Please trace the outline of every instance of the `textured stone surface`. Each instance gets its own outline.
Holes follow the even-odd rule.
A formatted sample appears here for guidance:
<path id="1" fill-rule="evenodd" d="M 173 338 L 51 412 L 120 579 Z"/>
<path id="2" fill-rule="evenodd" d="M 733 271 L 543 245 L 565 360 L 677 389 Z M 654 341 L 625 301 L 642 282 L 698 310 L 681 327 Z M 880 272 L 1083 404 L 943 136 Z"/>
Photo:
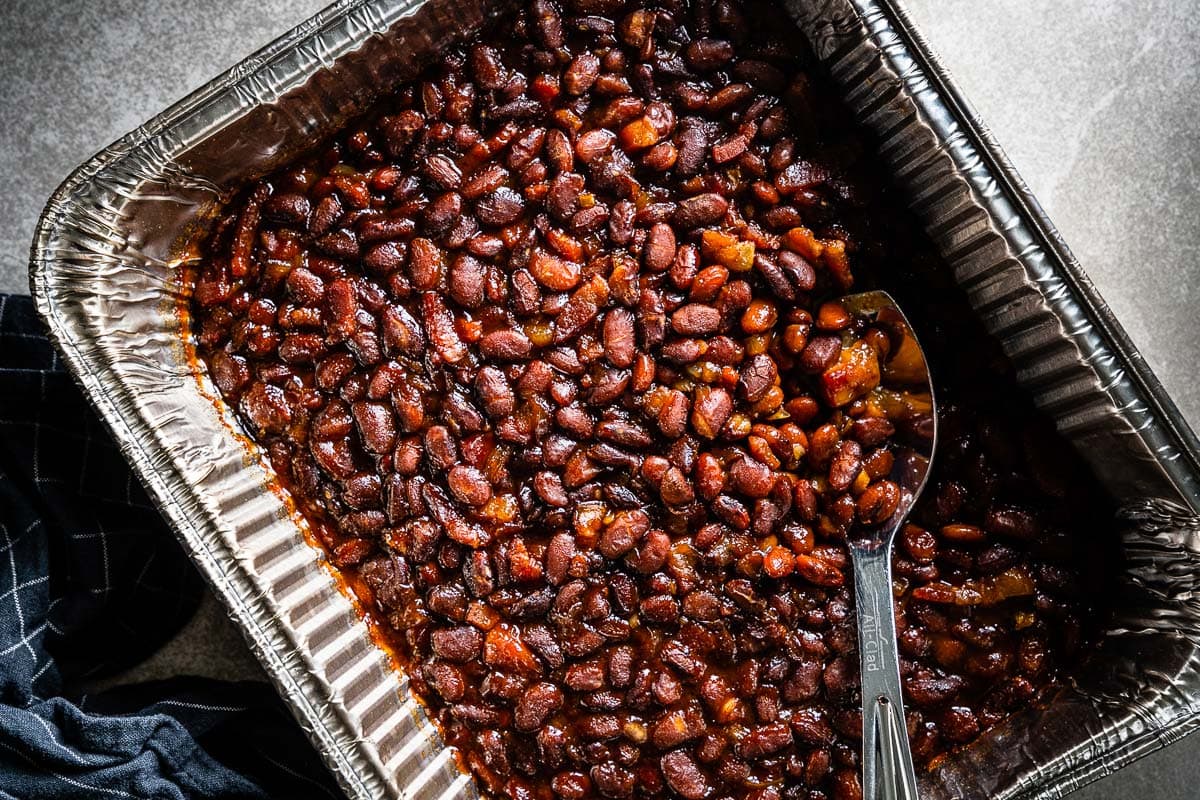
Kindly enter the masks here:
<path id="1" fill-rule="evenodd" d="M 1060 0 L 1052 4 L 1017 0 L 908 0 L 909 11 L 976 107 L 1193 426 L 1200 425 L 1200 385 L 1194 377 L 1200 342 L 1195 309 L 1200 299 L 1200 79 L 1200 18 L 1188 0 Z M 0 291 L 24 291 L 27 252 L 37 214 L 59 181 L 94 152 L 320 8 L 323 0 L 98 1 L 66 3 L 7 0 L 0 5 L 0 170 L 7 184 L 0 194 Z M 188 673 L 248 678 L 258 673 L 240 637 L 210 601 L 183 634 L 124 680 Z M 1192 737 L 1073 795 L 1088 800 L 1124 797 L 1193 798 L 1200 775 L 1200 737 Z"/>
<path id="2" fill-rule="evenodd" d="M 1200 303 L 1200 100 L 1200 50 L 1194 46 L 1200 27 L 1194 4 L 1183 0 L 1060 0 L 1051 4 L 1021 0 L 907 0 L 910 13 L 1043 206 L 1099 290 L 1193 427 L 1200 427 L 1200 386 L 1194 370 L 1200 350 L 1196 308 Z"/>
<path id="3" fill-rule="evenodd" d="M 320 0 L 79 0 L 75 2 L 41 2 L 37 0 L 2 0 L 0 8 L 0 168 L 6 186 L 0 194 L 0 291 L 27 291 L 26 270 L 34 226 L 46 200 L 68 173 L 90 156 L 328 4 Z"/>

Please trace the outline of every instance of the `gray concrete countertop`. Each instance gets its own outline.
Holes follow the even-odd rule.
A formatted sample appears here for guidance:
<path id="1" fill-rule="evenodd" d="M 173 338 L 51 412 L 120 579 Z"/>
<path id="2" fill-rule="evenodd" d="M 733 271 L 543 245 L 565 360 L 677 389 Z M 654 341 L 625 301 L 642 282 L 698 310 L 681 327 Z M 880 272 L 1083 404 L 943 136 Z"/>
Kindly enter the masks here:
<path id="1" fill-rule="evenodd" d="M 974 104 L 1192 425 L 1200 427 L 1200 389 L 1193 367 L 1200 352 L 1200 329 L 1194 312 L 1200 301 L 1200 49 L 1194 46 L 1200 23 L 1189 0 L 1065 0 L 1040 4 L 1025 0 L 906 0 L 911 14 Z M 79 0 L 53 3 L 7 0 L 0 4 L 0 171 L 0 292 L 26 292 L 27 253 L 35 221 L 46 199 L 69 171 L 102 147 L 322 7 L 326 0 Z M 261 674 L 239 637 L 211 597 L 183 632 L 144 665 L 119 679 L 123 682 L 186 673 L 234 678 Z M 1134 797 L 1192 800 L 1200 777 L 1200 737 L 1191 737 L 1075 794 L 1081 800 Z"/>

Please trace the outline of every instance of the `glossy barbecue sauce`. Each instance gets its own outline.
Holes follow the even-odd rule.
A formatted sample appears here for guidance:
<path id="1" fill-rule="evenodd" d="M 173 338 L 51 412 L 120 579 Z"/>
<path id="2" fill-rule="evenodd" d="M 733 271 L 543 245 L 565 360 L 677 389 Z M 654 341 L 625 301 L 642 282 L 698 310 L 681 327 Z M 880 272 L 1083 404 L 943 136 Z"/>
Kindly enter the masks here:
<path id="1" fill-rule="evenodd" d="M 899 634 L 911 740 L 918 763 L 926 766 L 1047 693 L 1080 653 L 1109 546 L 1100 534 L 1108 505 L 1050 427 L 1017 392 L 1008 366 L 886 187 L 865 139 L 831 98 L 783 12 L 762 3 L 624 3 L 613 0 L 534 1 L 467 46 L 455 49 L 314 156 L 267 178 L 232 201 L 210 240 L 191 295 L 196 345 L 222 395 L 260 444 L 446 737 L 487 790 L 504 797 L 859 798 L 858 665 L 845 537 L 895 511 L 894 435 L 920 418 L 922 399 L 880 386 L 881 365 L 897 360 L 889 330 L 854 320 L 837 298 L 865 288 L 889 288 L 913 318 L 929 355 L 940 402 L 942 441 L 930 487 L 898 539 L 895 566 Z"/>

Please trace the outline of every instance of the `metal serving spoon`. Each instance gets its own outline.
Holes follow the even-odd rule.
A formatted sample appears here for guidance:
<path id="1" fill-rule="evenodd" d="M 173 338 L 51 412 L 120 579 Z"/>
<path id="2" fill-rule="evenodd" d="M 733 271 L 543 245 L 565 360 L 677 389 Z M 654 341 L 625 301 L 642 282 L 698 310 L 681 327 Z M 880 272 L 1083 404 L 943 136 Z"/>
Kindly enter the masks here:
<path id="1" fill-rule="evenodd" d="M 937 415 L 932 383 L 925 357 L 908 321 L 891 296 L 881 290 L 849 296 L 841 300 L 851 314 L 885 330 L 893 346 L 881 367 L 880 399 L 889 406 L 888 417 L 897 427 L 894 468 L 890 477 L 901 489 L 901 500 L 893 516 L 879 525 L 859 529 L 848 543 L 854 570 L 863 712 L 863 796 L 869 800 L 917 800 L 916 777 L 905 721 L 894 614 L 891 560 L 894 539 L 927 482 L 937 442 Z"/>

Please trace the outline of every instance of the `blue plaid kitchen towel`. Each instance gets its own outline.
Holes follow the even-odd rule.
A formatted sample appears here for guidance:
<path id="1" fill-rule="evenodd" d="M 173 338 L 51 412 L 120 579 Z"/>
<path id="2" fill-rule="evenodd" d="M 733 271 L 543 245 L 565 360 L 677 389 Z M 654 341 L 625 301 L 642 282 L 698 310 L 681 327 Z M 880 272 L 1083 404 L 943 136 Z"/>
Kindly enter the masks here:
<path id="1" fill-rule="evenodd" d="M 60 364 L 28 297 L 0 295 L 0 800 L 239 798 L 334 798 L 343 797 L 273 690 L 264 683 L 231 683 L 194 678 L 123 687 L 84 697 L 77 689 L 81 682 L 135 665 L 169 639 L 193 613 L 204 590 L 200 578 L 133 477 L 117 448 Z"/>

